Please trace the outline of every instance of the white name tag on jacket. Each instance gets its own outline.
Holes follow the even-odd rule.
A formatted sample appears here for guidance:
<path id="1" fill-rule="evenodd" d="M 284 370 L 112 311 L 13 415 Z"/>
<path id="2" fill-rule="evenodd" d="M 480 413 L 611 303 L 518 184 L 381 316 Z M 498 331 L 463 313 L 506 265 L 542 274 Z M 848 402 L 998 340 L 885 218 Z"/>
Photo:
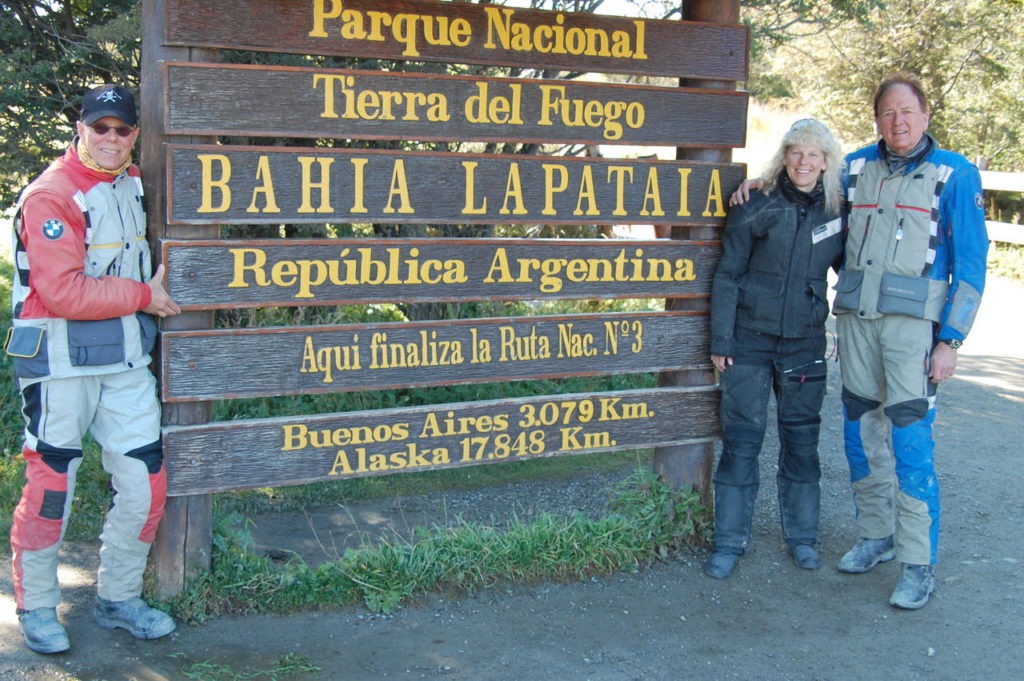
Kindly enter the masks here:
<path id="1" fill-rule="evenodd" d="M 836 219 L 813 229 L 812 234 L 812 243 L 818 243 L 825 239 L 840 233 L 842 229 L 842 218 L 836 218 Z"/>

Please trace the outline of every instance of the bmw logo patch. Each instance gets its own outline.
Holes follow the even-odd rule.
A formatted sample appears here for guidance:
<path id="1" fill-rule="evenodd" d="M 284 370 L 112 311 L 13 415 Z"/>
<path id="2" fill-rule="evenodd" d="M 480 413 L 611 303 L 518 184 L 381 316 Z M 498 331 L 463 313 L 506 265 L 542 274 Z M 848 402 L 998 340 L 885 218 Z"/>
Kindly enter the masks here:
<path id="1" fill-rule="evenodd" d="M 983 199 L 981 193 L 975 193 L 975 200 L 976 206 L 980 209 L 984 209 L 984 204 Z"/>
<path id="2" fill-rule="evenodd" d="M 64 234 L 65 228 L 62 222 L 58 219 L 49 219 L 44 222 L 42 226 L 42 234 L 49 240 L 57 240 Z"/>

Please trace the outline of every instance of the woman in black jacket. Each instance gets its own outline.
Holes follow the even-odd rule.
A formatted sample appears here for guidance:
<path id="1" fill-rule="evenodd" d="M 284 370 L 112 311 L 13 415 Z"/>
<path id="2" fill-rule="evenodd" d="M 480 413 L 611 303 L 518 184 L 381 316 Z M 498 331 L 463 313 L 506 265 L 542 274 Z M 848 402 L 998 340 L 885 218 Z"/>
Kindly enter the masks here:
<path id="1" fill-rule="evenodd" d="M 798 566 L 809 570 L 821 567 L 816 550 L 820 500 L 818 444 L 821 408 L 826 388 L 827 271 L 841 260 L 843 233 L 841 216 L 843 156 L 841 149 L 825 125 L 811 118 L 795 122 L 785 135 L 766 172 L 760 192 L 730 211 L 723 239 L 723 253 L 713 281 L 711 308 L 711 358 L 720 374 L 723 450 L 714 476 L 715 522 L 714 548 L 706 566 L 708 576 L 727 579 L 747 547 L 759 481 L 758 458 L 766 430 L 770 393 L 775 394 L 780 447 L 777 480 L 783 536 Z"/>

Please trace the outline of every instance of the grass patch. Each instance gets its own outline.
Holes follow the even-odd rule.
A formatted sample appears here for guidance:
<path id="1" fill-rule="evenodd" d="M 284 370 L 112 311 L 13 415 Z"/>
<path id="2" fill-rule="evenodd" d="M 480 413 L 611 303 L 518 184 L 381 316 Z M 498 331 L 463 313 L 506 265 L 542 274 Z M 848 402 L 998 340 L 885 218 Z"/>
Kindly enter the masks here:
<path id="1" fill-rule="evenodd" d="M 229 665 L 217 663 L 210 660 L 189 664 L 182 669 L 182 673 L 185 678 L 197 681 L 254 681 L 260 679 L 275 681 L 300 674 L 317 673 L 322 669 L 306 657 L 295 653 L 288 653 L 277 661 L 274 666 L 267 668 L 259 668 L 247 667 L 238 671 Z"/>
<path id="2" fill-rule="evenodd" d="M 212 568 L 166 605 L 178 619 L 196 624 L 215 614 L 285 613 L 302 609 L 335 607 L 362 603 L 373 612 L 389 612 L 411 599 L 436 590 L 470 591 L 503 581 L 565 580 L 636 569 L 667 557 L 684 545 L 707 542 L 712 520 L 696 492 L 674 490 L 658 480 L 652 470 L 639 468 L 615 488 L 607 514 L 594 520 L 577 513 L 565 518 L 546 513 L 528 522 L 514 518 L 504 530 L 474 522 L 462 522 L 450 527 L 419 528 L 410 541 L 381 541 L 373 546 L 347 550 L 341 557 L 312 568 L 299 558 L 281 565 L 252 553 L 252 539 L 241 516 L 223 516 L 215 528 Z"/>

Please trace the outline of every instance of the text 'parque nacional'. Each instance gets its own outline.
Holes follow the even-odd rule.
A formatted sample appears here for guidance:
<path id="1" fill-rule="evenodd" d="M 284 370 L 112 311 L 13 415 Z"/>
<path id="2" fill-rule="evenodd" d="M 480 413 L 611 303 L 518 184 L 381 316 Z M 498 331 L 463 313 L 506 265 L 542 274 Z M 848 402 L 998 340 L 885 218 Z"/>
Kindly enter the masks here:
<path id="1" fill-rule="evenodd" d="M 468 48 L 475 43 L 481 43 L 484 49 L 562 55 L 607 57 L 642 61 L 647 59 L 645 21 L 638 19 L 633 21 L 633 31 L 605 30 L 601 28 L 566 26 L 566 14 L 556 13 L 552 22 L 533 25 L 516 20 L 516 9 L 490 6 L 483 7 L 486 17 L 486 31 L 484 36 L 473 35 L 473 25 L 464 18 L 413 12 L 362 11 L 346 8 L 343 0 L 314 0 L 310 38 L 327 39 L 335 37 L 348 41 L 395 42 L 403 46 L 402 56 L 411 58 L 419 57 L 422 45 Z"/>

